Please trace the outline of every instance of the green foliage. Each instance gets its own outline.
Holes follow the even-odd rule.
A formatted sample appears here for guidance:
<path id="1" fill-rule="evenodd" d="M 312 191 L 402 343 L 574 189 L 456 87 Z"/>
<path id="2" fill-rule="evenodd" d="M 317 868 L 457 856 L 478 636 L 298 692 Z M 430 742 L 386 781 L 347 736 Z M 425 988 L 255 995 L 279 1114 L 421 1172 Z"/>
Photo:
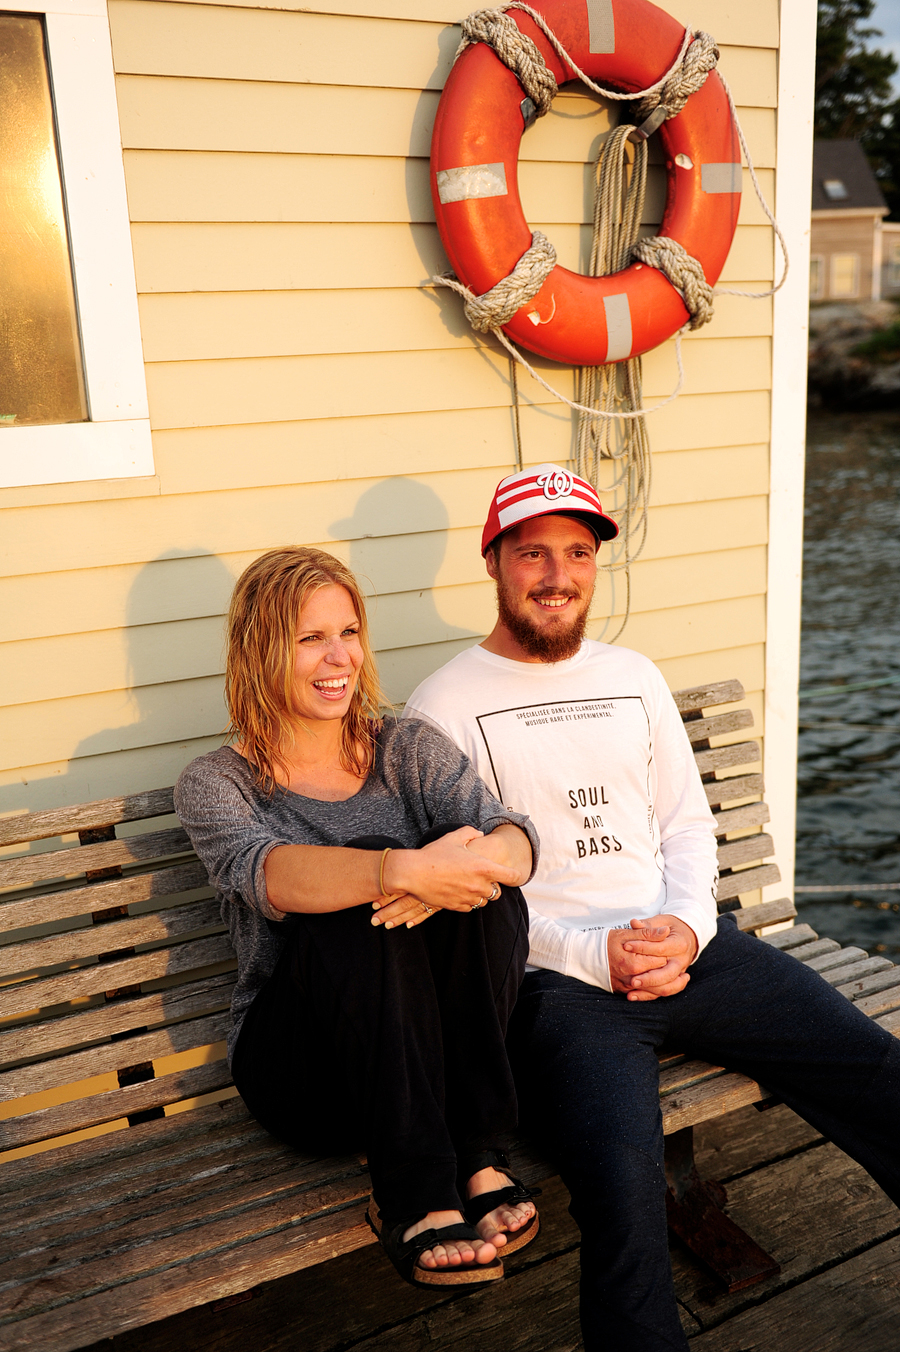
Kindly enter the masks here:
<path id="1" fill-rule="evenodd" d="M 882 364 L 892 363 L 900 360 L 900 319 L 896 319 L 885 328 L 876 331 L 869 337 L 858 344 L 852 349 L 853 355 L 868 357 Z"/>
<path id="2" fill-rule="evenodd" d="M 889 53 L 869 49 L 866 44 L 868 39 L 880 36 L 879 30 L 860 26 L 872 13 L 875 0 L 819 0 L 817 34 L 815 132 L 821 138 L 862 138 L 879 131 L 893 95 L 891 80 L 897 69 L 897 63 Z"/>
<path id="3" fill-rule="evenodd" d="M 881 36 L 879 30 L 861 26 L 874 10 L 874 0 L 818 0 L 816 74 L 815 135 L 823 139 L 858 138 L 862 144 L 885 196 L 893 220 L 900 220 L 900 100 L 894 97 L 891 81 L 898 68 L 891 54 L 867 47 L 868 40 Z"/>

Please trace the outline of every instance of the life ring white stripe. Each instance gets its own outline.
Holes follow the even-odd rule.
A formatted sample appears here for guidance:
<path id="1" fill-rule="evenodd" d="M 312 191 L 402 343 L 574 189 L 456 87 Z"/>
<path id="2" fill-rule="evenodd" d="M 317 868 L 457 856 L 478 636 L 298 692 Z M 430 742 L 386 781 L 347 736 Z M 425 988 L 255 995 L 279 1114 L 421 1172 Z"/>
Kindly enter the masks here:
<path id="1" fill-rule="evenodd" d="M 508 195 L 505 167 L 503 162 L 466 166 L 437 171 L 436 178 L 439 197 L 442 204 L 481 198 L 499 197 Z"/>
<path id="2" fill-rule="evenodd" d="M 740 163 L 727 162 L 721 163 L 710 162 L 701 165 L 701 186 L 703 191 L 709 194 L 732 193 L 740 193 L 742 189 L 742 167 Z"/>
<path id="3" fill-rule="evenodd" d="M 611 362 L 630 357 L 633 344 L 632 322 L 629 298 L 626 292 L 603 297 L 607 329 L 608 346 L 606 361 Z"/>
<path id="4" fill-rule="evenodd" d="M 611 54 L 615 52 L 615 26 L 612 0 L 586 0 L 589 31 L 589 53 L 594 54 Z"/>

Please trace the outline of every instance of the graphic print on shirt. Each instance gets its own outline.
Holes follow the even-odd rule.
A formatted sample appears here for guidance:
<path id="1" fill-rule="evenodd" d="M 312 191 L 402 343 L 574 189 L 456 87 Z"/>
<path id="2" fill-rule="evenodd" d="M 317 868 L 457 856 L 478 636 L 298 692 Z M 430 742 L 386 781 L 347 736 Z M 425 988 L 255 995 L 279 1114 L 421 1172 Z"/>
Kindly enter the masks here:
<path id="1" fill-rule="evenodd" d="M 489 758 L 498 795 L 510 807 L 527 800 L 543 846 L 537 886 L 566 882 L 566 893 L 579 893 L 572 877 L 582 878 L 588 895 L 611 885 L 616 891 L 624 880 L 620 869 L 608 867 L 655 856 L 660 872 L 649 779 L 652 752 L 648 716 L 640 695 L 563 701 L 510 708 L 476 716 Z M 635 813 L 636 796 L 646 804 L 645 812 Z"/>

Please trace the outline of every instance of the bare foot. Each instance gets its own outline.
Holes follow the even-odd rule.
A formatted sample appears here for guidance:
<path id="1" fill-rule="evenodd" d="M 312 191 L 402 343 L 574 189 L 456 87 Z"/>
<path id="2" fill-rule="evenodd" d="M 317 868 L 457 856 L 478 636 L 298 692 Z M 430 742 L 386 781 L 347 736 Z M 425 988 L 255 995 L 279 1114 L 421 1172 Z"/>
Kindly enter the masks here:
<path id="1" fill-rule="evenodd" d="M 482 1239 L 500 1251 L 507 1242 L 506 1232 L 514 1233 L 528 1223 L 536 1213 L 534 1202 L 530 1201 L 501 1205 L 485 1215 L 475 1227 Z M 484 1193 L 510 1186 L 510 1178 L 504 1173 L 489 1167 L 478 1171 L 470 1178 L 467 1187 L 467 1198 L 470 1200 Z"/>
<path id="2" fill-rule="evenodd" d="M 472 1241 L 448 1239 L 443 1243 L 421 1253 L 417 1260 L 419 1266 L 429 1269 L 452 1267 L 474 1263 L 482 1265 L 491 1263 L 498 1256 L 495 1244 L 486 1240 L 476 1245 Z M 403 1235 L 404 1242 L 427 1229 L 439 1229 L 446 1226 L 463 1223 L 464 1219 L 460 1211 L 437 1211 L 428 1213 L 423 1219 L 408 1228 Z"/>

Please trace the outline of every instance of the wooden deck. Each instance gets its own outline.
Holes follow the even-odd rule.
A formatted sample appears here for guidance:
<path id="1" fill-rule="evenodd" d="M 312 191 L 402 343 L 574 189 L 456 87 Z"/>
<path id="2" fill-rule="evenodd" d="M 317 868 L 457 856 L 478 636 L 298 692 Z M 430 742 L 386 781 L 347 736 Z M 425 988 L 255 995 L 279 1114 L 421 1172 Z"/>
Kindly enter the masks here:
<path id="1" fill-rule="evenodd" d="M 896 1352 L 900 1342 L 900 1212 L 860 1168 L 783 1106 L 760 1112 L 750 1107 L 696 1129 L 700 1171 L 727 1183 L 730 1213 L 781 1263 L 781 1274 L 737 1295 L 728 1296 L 676 1242 L 672 1248 L 677 1292 L 693 1350 L 708 1352 Z M 371 1246 L 258 1288 L 250 1295 L 196 1309 L 95 1344 L 89 1352 L 171 1352 L 172 1346 L 198 1352 L 354 1352 L 446 1352 L 492 1346 L 507 1352 L 577 1352 L 581 1347 L 577 1316 L 577 1231 L 567 1214 L 565 1189 L 556 1181 L 547 1184 L 541 1202 L 543 1232 L 534 1245 L 508 1261 L 506 1281 L 492 1289 L 453 1297 L 425 1295 L 400 1282 L 378 1250 Z"/>

